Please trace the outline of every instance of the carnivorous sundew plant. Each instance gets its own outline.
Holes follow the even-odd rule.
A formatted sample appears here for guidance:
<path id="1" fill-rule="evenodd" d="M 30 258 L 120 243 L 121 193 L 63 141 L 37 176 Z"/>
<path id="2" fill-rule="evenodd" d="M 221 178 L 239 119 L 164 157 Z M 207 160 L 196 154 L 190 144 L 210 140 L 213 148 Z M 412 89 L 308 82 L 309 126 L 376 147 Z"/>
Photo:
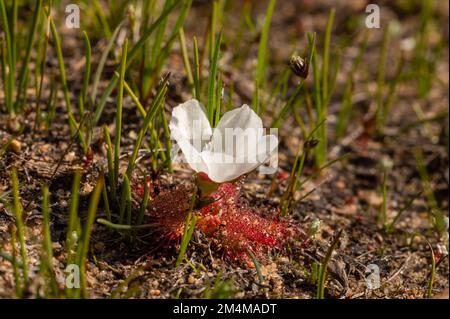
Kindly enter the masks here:
<path id="1" fill-rule="evenodd" d="M 270 160 L 277 153 L 278 139 L 275 134 L 264 135 L 262 120 L 247 104 L 227 112 L 221 118 L 216 127 L 212 128 L 202 105 L 195 98 L 174 107 L 169 125 L 171 136 L 175 141 L 173 153 L 181 149 L 185 160 L 195 172 L 196 203 L 193 207 L 198 228 L 209 237 L 231 257 L 249 261 L 249 253 L 259 256 L 265 248 L 281 248 L 288 236 L 291 225 L 281 220 L 272 211 L 271 217 L 264 217 L 240 199 L 240 191 L 244 180 L 244 176 Z M 174 239 L 182 237 L 182 228 L 190 226 L 184 225 L 188 208 L 189 191 L 182 187 L 164 195 L 162 200 L 157 200 L 150 204 L 154 222 L 166 228 L 166 237 Z M 180 206 L 174 211 L 172 203 L 182 198 L 185 203 L 184 207 Z M 273 173 L 277 169 L 272 167 Z"/>

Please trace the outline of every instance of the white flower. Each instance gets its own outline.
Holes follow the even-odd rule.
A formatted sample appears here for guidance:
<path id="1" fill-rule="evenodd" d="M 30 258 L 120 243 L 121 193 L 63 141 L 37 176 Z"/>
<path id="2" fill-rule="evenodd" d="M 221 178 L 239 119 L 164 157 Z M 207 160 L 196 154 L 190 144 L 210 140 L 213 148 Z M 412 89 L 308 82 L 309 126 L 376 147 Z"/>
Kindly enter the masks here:
<path id="1" fill-rule="evenodd" d="M 187 162 L 193 170 L 207 174 L 209 178 L 215 182 L 220 183 L 233 180 L 253 170 L 268 161 L 277 148 L 279 139 L 274 135 L 263 135 L 263 127 L 261 119 L 247 104 L 226 113 L 222 116 L 216 128 L 212 130 L 204 109 L 197 100 L 192 99 L 173 108 L 170 124 L 171 138 L 175 140 L 182 151 Z"/>

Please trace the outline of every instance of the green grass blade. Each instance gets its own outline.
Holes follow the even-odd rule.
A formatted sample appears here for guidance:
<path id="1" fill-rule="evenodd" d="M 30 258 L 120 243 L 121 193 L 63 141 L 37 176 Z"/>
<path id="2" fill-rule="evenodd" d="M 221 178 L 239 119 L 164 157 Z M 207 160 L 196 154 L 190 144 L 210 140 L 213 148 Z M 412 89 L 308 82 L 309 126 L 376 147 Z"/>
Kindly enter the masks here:
<path id="1" fill-rule="evenodd" d="M 326 27 L 324 42 L 324 48 L 322 70 L 319 87 L 314 89 L 321 90 L 315 94 L 321 93 L 320 101 L 318 104 L 318 99 L 316 100 L 317 106 L 317 116 L 320 121 L 328 117 L 328 103 L 330 92 L 329 90 L 330 86 L 329 66 L 330 56 L 330 50 L 331 34 L 335 13 L 335 9 L 332 9 L 329 15 Z M 317 166 L 322 166 L 326 162 L 328 145 L 327 137 L 328 127 L 326 121 L 318 132 L 319 143 L 315 149 L 316 161 Z M 316 69 L 317 63 L 315 60 L 314 66 Z"/>
<path id="2" fill-rule="evenodd" d="M 113 149 L 110 136 L 107 125 L 103 125 L 104 139 L 106 144 L 107 150 L 106 149 L 107 155 L 108 179 L 109 185 L 109 190 L 111 193 L 111 197 L 115 202 L 116 198 L 116 193 L 117 187 L 115 173 L 114 168 L 114 164 Z"/>
<path id="3" fill-rule="evenodd" d="M 111 212 L 110 207 L 107 190 L 106 186 L 104 186 L 102 192 L 102 197 L 105 211 L 106 217 L 107 215 L 107 220 L 110 221 L 112 220 L 112 216 Z"/>
<path id="4" fill-rule="evenodd" d="M 125 215 L 125 211 L 126 211 L 129 205 L 131 205 L 131 190 L 130 181 L 127 175 L 124 175 L 124 177 L 121 194 L 119 206 L 119 224 L 122 224 L 124 220 Z M 132 224 L 129 221 L 128 225 Z"/>
<path id="5" fill-rule="evenodd" d="M 8 13 L 5 4 L 5 0 L 0 0 L 0 20 L 5 34 L 6 48 L 7 57 L 8 65 L 8 74 L 7 81 L 4 85 L 6 86 L 6 91 L 5 98 L 7 109 L 9 113 L 14 113 L 13 105 L 14 89 L 15 68 L 13 47 L 12 46 L 12 36 L 8 19 Z"/>
<path id="6" fill-rule="evenodd" d="M 216 85 L 217 78 L 216 80 L 218 65 L 220 51 L 220 47 L 222 35 L 222 31 L 220 31 L 217 37 L 212 60 L 211 63 L 209 75 L 208 95 L 207 114 L 209 120 L 212 126 L 214 122 L 214 116 L 216 109 L 216 94 L 217 90 Z"/>
<path id="7" fill-rule="evenodd" d="M 20 245 L 20 253 L 22 261 L 23 280 L 25 285 L 27 285 L 29 279 L 28 264 L 28 260 L 26 248 L 25 237 L 25 229 L 23 221 L 23 209 L 20 201 L 19 188 L 19 184 L 16 167 L 11 170 L 11 177 L 13 200 L 13 208 L 14 216 L 16 221 L 17 233 Z"/>
<path id="8" fill-rule="evenodd" d="M 324 102 L 328 100 L 329 90 L 329 70 L 330 52 L 331 34 L 335 13 L 335 9 L 332 9 L 329 14 L 328 20 L 327 21 L 324 42 L 323 60 L 322 71 L 322 77 L 321 75 L 322 82 L 322 86 L 321 90 L 322 96 L 322 101 Z"/>
<path id="9" fill-rule="evenodd" d="M 382 44 L 380 48 L 380 58 L 378 66 L 377 75 L 377 81 L 376 98 L 377 108 L 376 113 L 377 127 L 379 130 L 382 129 L 383 123 L 383 118 L 385 117 L 383 113 L 384 107 L 384 98 L 385 76 L 385 70 L 387 58 L 390 30 L 389 32 L 390 26 L 386 27 L 383 35 L 383 39 Z"/>
<path id="10" fill-rule="evenodd" d="M 271 127 L 279 128 L 280 125 L 282 121 L 287 114 L 294 106 L 298 104 L 303 101 L 300 97 L 301 91 L 302 93 L 304 81 L 301 81 L 297 86 L 294 93 L 292 95 L 289 99 L 285 104 L 284 106 L 276 116 L 272 122 Z"/>
<path id="11" fill-rule="evenodd" d="M 318 281 L 316 298 L 319 299 L 324 299 L 325 284 L 327 272 L 328 264 L 331 258 L 333 252 L 337 246 L 337 245 L 342 234 L 343 230 L 341 229 L 335 237 L 328 250 L 324 260 L 320 265 L 320 269 Z"/>
<path id="12" fill-rule="evenodd" d="M 7 54 L 6 41 L 3 36 L 0 39 L 0 54 L 1 58 L 0 63 L 0 73 L 1 71 L 0 77 L 3 89 L 5 100 L 5 111 L 9 112 L 8 107 L 8 103 L 7 98 L 8 100 L 7 73 Z"/>
<path id="13" fill-rule="evenodd" d="M 179 33 L 180 46 L 182 54 L 183 62 L 185 69 L 186 75 L 188 82 L 189 86 L 193 87 L 194 85 L 194 79 L 192 73 L 191 65 L 190 65 L 185 36 L 183 28 L 180 28 Z"/>
<path id="14" fill-rule="evenodd" d="M 166 154 L 165 158 L 162 159 L 166 161 L 167 161 L 167 165 L 168 171 L 169 173 L 173 173 L 172 161 L 171 156 L 171 151 L 172 147 L 170 130 L 169 128 L 167 118 L 164 108 L 163 106 L 160 110 L 160 114 L 162 125 L 163 123 L 164 138 L 165 142 Z"/>
<path id="15" fill-rule="evenodd" d="M 51 238 L 50 225 L 50 214 L 49 195 L 49 191 L 48 186 L 42 186 L 42 204 L 43 226 L 43 236 L 44 240 L 43 245 L 47 260 L 49 266 L 52 267 L 53 261 L 52 262 L 53 257 L 52 242 Z"/>
<path id="16" fill-rule="evenodd" d="M 98 103 L 96 106 L 93 118 L 93 125 L 95 126 L 98 124 L 107 101 L 117 84 L 117 80 L 119 79 L 119 75 L 118 73 L 113 75 L 113 76 L 109 82 Z"/>
<path id="17" fill-rule="evenodd" d="M 433 295 L 433 287 L 435 279 L 436 273 L 436 260 L 435 256 L 434 251 L 431 244 L 430 244 L 428 240 L 427 239 L 427 243 L 430 250 L 431 266 L 428 283 L 426 298 L 428 299 L 432 299 Z"/>
<path id="18" fill-rule="evenodd" d="M 20 265 L 17 259 L 16 245 L 17 239 L 17 230 L 15 227 L 11 227 L 11 239 L 12 255 L 10 259 L 13 269 L 14 280 L 15 286 L 15 293 L 17 297 L 21 298 L 22 296 L 23 290 L 21 280 L 20 271 L 19 269 Z M 4 258 L 7 256 L 3 255 L 1 256 Z"/>
<path id="19" fill-rule="evenodd" d="M 67 264 L 72 264 L 75 262 L 76 248 L 78 241 L 80 233 L 80 223 L 78 215 L 79 196 L 79 192 L 81 177 L 81 171 L 75 171 L 72 187 L 69 214 L 69 219 L 66 236 L 66 246 L 67 260 Z"/>
<path id="20" fill-rule="evenodd" d="M 366 30 L 364 34 L 364 37 L 358 48 L 358 54 L 353 63 L 353 66 L 347 78 L 347 81 L 345 85 L 343 97 L 341 104 L 341 108 L 338 115 L 335 132 L 337 139 L 344 137 L 345 132 L 348 125 L 353 105 L 353 88 L 354 74 L 358 69 L 361 62 L 363 56 L 366 50 L 368 38 L 368 31 Z"/>
<path id="21" fill-rule="evenodd" d="M 119 224 L 113 223 L 101 218 L 97 219 L 98 223 L 108 227 L 112 229 L 119 230 L 123 230 L 127 231 L 145 229 L 154 229 L 160 227 L 156 224 L 151 224 L 133 225 Z"/>
<path id="22" fill-rule="evenodd" d="M 201 98 L 201 80 L 200 71 L 199 54 L 197 38 L 195 36 L 193 40 L 194 46 L 194 66 L 195 70 L 194 75 L 194 88 L 195 88 L 194 92 L 195 92 L 194 96 L 199 102 Z"/>
<path id="23" fill-rule="evenodd" d="M 34 11 L 30 29 L 29 30 L 29 37 L 27 43 L 26 51 L 25 56 L 23 59 L 23 64 L 19 73 L 19 79 L 18 77 L 19 86 L 17 92 L 17 101 L 16 109 L 22 109 L 22 103 L 23 95 L 26 94 L 27 83 L 29 78 L 28 76 L 29 72 L 29 64 L 31 56 L 32 48 L 34 44 L 38 23 L 39 17 L 41 13 L 43 0 L 36 0 L 36 6 Z"/>
<path id="24" fill-rule="evenodd" d="M 84 104 L 89 103 L 88 99 L 87 98 L 89 82 L 90 82 L 91 64 L 91 47 L 89 38 L 86 32 L 84 30 L 83 32 L 83 36 L 85 47 L 86 52 L 85 56 L 86 56 L 85 68 L 83 76 L 82 89 L 81 96 L 83 103 Z"/>
<path id="25" fill-rule="evenodd" d="M 382 125 L 384 126 L 388 118 L 389 113 L 394 102 L 395 101 L 396 93 L 397 86 L 400 81 L 403 74 L 403 69 L 405 61 L 405 59 L 402 53 L 401 53 L 398 60 L 396 69 L 394 77 L 388 87 L 388 91 L 385 103 L 384 102 L 383 110 Z"/>
<path id="26" fill-rule="evenodd" d="M 430 219 L 433 225 L 440 236 L 444 235 L 447 228 L 445 220 L 445 216 L 438 204 L 436 199 L 430 179 L 423 156 L 423 152 L 418 148 L 413 150 L 414 156 L 416 160 L 417 165 L 417 169 L 419 173 L 427 200 L 427 204 L 430 216 Z"/>
<path id="27" fill-rule="evenodd" d="M 184 258 L 186 251 L 188 245 L 191 239 L 193 233 L 195 229 L 196 221 L 196 217 L 192 214 L 197 198 L 197 190 L 195 189 L 192 196 L 190 206 L 188 213 L 186 217 L 183 235 L 181 240 L 180 249 L 176 262 L 176 268 L 180 265 Z"/>
<path id="28" fill-rule="evenodd" d="M 114 174 L 116 186 L 118 183 L 119 172 L 120 162 L 120 154 L 121 150 L 120 147 L 121 143 L 122 121 L 123 99 L 123 95 L 125 75 L 126 70 L 128 41 L 126 39 L 122 49 L 122 56 L 120 66 L 120 71 L 118 87 L 118 91 L 116 103 L 116 114 L 115 121 L 116 125 L 115 129 L 114 152 Z"/>
<path id="29" fill-rule="evenodd" d="M 43 226 L 43 256 L 41 256 L 41 270 L 43 273 L 43 275 L 48 277 L 47 279 L 50 283 L 49 282 L 50 287 L 46 289 L 46 293 L 52 296 L 58 296 L 59 289 L 57 281 L 53 267 L 53 252 L 51 235 L 50 228 L 50 212 L 49 195 L 49 191 L 48 186 L 44 185 L 42 188 L 42 204 Z"/>
<path id="30" fill-rule="evenodd" d="M 144 215 L 147 208 L 148 203 L 149 199 L 150 189 L 148 181 L 148 177 L 145 173 L 144 178 L 144 190 L 143 199 L 142 199 L 137 220 L 136 222 L 136 226 L 142 225 L 142 223 L 144 219 Z"/>

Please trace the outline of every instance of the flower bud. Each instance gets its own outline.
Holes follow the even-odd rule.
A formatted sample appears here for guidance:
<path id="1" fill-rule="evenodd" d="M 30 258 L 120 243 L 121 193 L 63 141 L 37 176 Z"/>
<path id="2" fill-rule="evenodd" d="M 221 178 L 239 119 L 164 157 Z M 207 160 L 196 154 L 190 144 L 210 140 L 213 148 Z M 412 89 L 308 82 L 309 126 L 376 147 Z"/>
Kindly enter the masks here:
<path id="1" fill-rule="evenodd" d="M 308 64 L 304 59 L 299 56 L 295 55 L 292 55 L 289 61 L 289 65 L 293 73 L 302 78 L 305 79 L 307 78 L 308 74 L 309 65 Z"/>
<path id="2" fill-rule="evenodd" d="M 319 140 L 314 138 L 311 139 L 304 142 L 304 149 L 309 150 L 314 148 L 319 144 Z"/>

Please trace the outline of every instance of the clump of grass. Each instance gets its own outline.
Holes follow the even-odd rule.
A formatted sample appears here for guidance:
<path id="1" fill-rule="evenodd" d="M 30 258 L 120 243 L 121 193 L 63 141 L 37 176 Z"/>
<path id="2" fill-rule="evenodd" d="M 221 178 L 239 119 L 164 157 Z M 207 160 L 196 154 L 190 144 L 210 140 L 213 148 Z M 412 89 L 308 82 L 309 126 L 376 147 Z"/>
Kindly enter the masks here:
<path id="1" fill-rule="evenodd" d="M 359 46 L 358 54 L 348 75 L 344 90 L 341 106 L 338 116 L 335 132 L 336 136 L 338 139 L 343 137 L 350 121 L 350 117 L 352 112 L 353 102 L 352 98 L 353 96 L 354 80 L 355 74 L 359 67 L 367 46 L 368 36 L 369 32 L 366 30 L 364 34 L 364 37 Z"/>
<path id="2" fill-rule="evenodd" d="M 180 32 L 180 41 L 182 52 L 184 65 L 189 84 L 192 88 L 193 96 L 201 102 L 204 100 L 206 101 L 206 111 L 208 119 L 213 127 L 219 122 L 222 111 L 222 102 L 223 88 L 222 77 L 219 69 L 220 51 L 224 31 L 220 30 L 216 35 L 217 25 L 219 24 L 220 16 L 220 9 L 223 5 L 222 1 L 213 1 L 212 12 L 209 31 L 209 38 L 208 42 L 210 51 L 209 58 L 209 74 L 207 86 L 207 93 L 204 99 L 202 92 L 201 65 L 201 59 L 198 46 L 197 37 L 193 38 L 193 62 L 194 60 L 193 73 L 189 60 L 184 36 L 184 32 Z"/>
<path id="3" fill-rule="evenodd" d="M 435 46 L 430 45 L 430 34 L 435 7 L 435 1 L 431 0 L 425 0 L 421 2 L 420 23 L 420 28 L 418 33 L 417 31 L 416 44 L 413 54 L 413 59 L 412 63 L 416 71 L 413 76 L 417 80 L 418 86 L 418 93 L 421 98 L 425 98 L 429 92 L 433 81 L 435 78 L 436 66 L 436 62 L 440 60 L 439 58 L 445 44 L 443 40 Z"/>
<path id="4" fill-rule="evenodd" d="M 167 17 L 182 3 L 182 7 L 168 38 L 164 46 L 160 47 L 157 57 L 157 62 L 155 65 L 155 69 L 151 71 L 151 82 L 147 87 L 147 91 L 143 94 L 143 83 L 142 79 L 137 85 L 134 81 L 131 87 L 137 86 L 140 87 L 139 97 L 142 101 L 144 107 L 151 96 L 151 90 L 156 83 L 160 73 L 170 53 L 172 46 L 178 35 L 179 31 L 183 24 L 191 5 L 192 0 L 183 1 L 177 0 L 172 2 L 162 10 L 158 17 L 149 25 L 142 28 L 139 40 L 131 47 L 127 54 L 126 69 L 128 70 L 135 63 L 137 58 L 142 57 L 143 51 L 148 52 L 151 50 L 146 50 L 149 41 L 153 39 L 153 35 L 157 36 L 158 31 L 160 35 L 164 33 L 160 27 L 165 24 Z M 120 77 L 114 74 L 110 80 L 104 92 L 95 107 L 94 123 L 97 123 L 100 118 L 107 100 L 116 86 Z M 140 63 L 141 67 L 137 69 L 146 68 L 149 64 L 144 61 Z M 95 79 L 100 78 L 96 73 Z M 92 100 L 95 97 L 91 96 Z"/>
<path id="5" fill-rule="evenodd" d="M 139 89 L 139 95 L 145 106 L 151 95 L 151 90 L 157 85 L 159 77 L 172 48 L 174 42 L 179 37 L 179 33 L 183 25 L 192 3 L 192 0 L 176 1 L 171 0 L 165 2 L 160 18 L 153 24 L 148 27 L 146 19 L 141 21 L 141 25 L 142 39 L 135 45 L 138 45 L 147 32 L 149 32 L 159 19 L 161 19 L 154 28 L 154 36 L 151 43 L 151 50 L 149 50 L 150 42 L 146 40 L 142 45 L 145 49 L 140 52 L 141 58 L 138 81 L 137 85 Z M 168 33 L 168 14 L 181 4 L 182 5 L 177 19 Z M 134 52 L 139 53 L 132 50 L 130 53 L 130 59 L 133 58 Z M 168 34 L 167 41 L 163 42 L 166 33 Z M 146 54 L 150 51 L 150 57 Z"/>
<path id="6" fill-rule="evenodd" d="M 50 15 L 45 16 L 44 14 L 45 19 L 43 18 L 40 24 L 39 31 L 38 44 L 36 50 L 36 57 L 34 75 L 34 87 L 36 94 L 35 110 L 36 114 L 34 130 L 37 130 L 41 121 L 41 99 L 43 91 L 44 81 L 44 77 L 46 73 L 46 59 L 50 35 Z M 54 76 L 50 75 L 50 95 L 48 99 L 47 108 L 48 115 L 46 119 L 46 128 L 48 131 L 54 116 L 54 109 L 56 106 L 57 93 L 56 92 L 56 82 Z"/>
<path id="7" fill-rule="evenodd" d="M 44 280 L 44 284 L 40 291 L 40 297 L 47 298 L 55 298 L 59 297 L 72 298 L 88 297 L 86 278 L 86 269 L 85 267 L 93 223 L 96 215 L 99 200 L 104 184 L 103 177 L 100 177 L 95 186 L 91 196 L 87 213 L 87 218 L 83 228 L 78 215 L 79 192 L 79 188 L 81 177 L 81 172 L 75 172 L 72 190 L 68 226 L 66 236 L 66 248 L 67 257 L 66 261 L 68 265 L 73 264 L 77 265 L 80 270 L 81 289 L 65 287 L 65 292 L 61 291 L 56 276 L 53 261 L 53 253 L 50 229 L 50 198 L 48 186 L 42 185 L 42 203 L 43 227 L 42 232 L 43 236 L 42 247 L 39 260 L 39 273 Z M 29 270 L 25 239 L 25 227 L 23 223 L 23 209 L 20 202 L 19 189 L 19 184 L 17 176 L 17 172 L 14 167 L 11 173 L 12 192 L 13 196 L 11 206 L 16 218 L 16 225 L 11 228 L 11 234 L 12 256 L 0 252 L 0 257 L 7 259 L 12 264 L 15 281 L 16 296 L 22 297 L 24 292 L 28 285 Z M 17 260 L 17 254 L 16 247 L 19 242 L 21 260 Z"/>
<path id="8" fill-rule="evenodd" d="M 126 212 L 127 221 L 127 225 L 131 225 L 134 222 L 138 224 L 142 223 L 143 213 L 146 207 L 141 207 L 139 215 L 133 219 L 132 215 L 131 198 L 131 179 L 135 167 L 138 154 L 144 139 L 149 129 L 151 132 L 151 137 L 155 138 L 158 142 L 156 146 L 161 148 L 161 144 L 152 125 L 152 122 L 157 114 L 160 113 L 164 124 L 166 138 L 169 134 L 164 112 L 165 97 L 168 90 L 168 75 L 163 79 L 158 87 L 155 97 L 147 112 L 137 97 L 125 81 L 126 51 L 126 41 L 123 50 L 123 56 L 121 62 L 121 70 L 119 85 L 119 90 L 117 102 L 114 150 L 106 124 L 103 128 L 107 151 L 107 165 L 108 187 L 112 196 L 103 195 L 104 203 L 107 203 L 108 210 L 117 208 L 119 213 L 119 217 L 118 221 L 119 225 L 123 224 Z M 120 159 L 120 147 L 121 135 L 123 99 L 124 89 L 129 94 L 136 105 L 138 110 L 144 118 L 143 123 L 139 131 L 138 136 L 129 159 L 121 188 L 119 202 L 117 202 L 116 197 L 118 190 L 120 174 L 119 175 Z M 111 223 L 111 212 L 108 213 L 108 222 Z M 146 205 L 145 200 L 141 204 Z"/>
<path id="9" fill-rule="evenodd" d="M 5 37 L 2 46 L 2 79 L 7 112 L 13 116 L 21 111 L 23 108 L 26 97 L 26 90 L 28 85 L 30 70 L 30 62 L 32 50 L 38 29 L 38 22 L 42 10 L 43 0 L 36 0 L 33 16 L 26 41 L 25 47 L 26 47 L 24 56 L 20 56 L 21 50 L 17 50 L 20 45 L 18 33 L 18 22 L 17 20 L 19 1 L 13 1 L 9 11 L 4 0 L 0 0 L 0 24 L 4 31 Z M 18 74 L 17 71 L 17 61 L 23 61 Z M 16 82 L 18 85 L 16 89 Z"/>
<path id="10" fill-rule="evenodd" d="M 79 206 L 79 190 L 81 178 L 81 171 L 76 171 L 73 182 L 70 205 L 68 226 L 66 234 L 66 249 L 67 257 L 66 261 L 67 265 L 77 265 L 80 272 L 80 289 L 76 288 L 65 287 L 65 296 L 68 298 L 87 298 L 88 296 L 86 280 L 86 261 L 93 223 L 94 222 L 102 190 L 104 186 L 104 181 L 103 177 L 100 177 L 97 182 L 91 195 L 87 213 L 87 218 L 84 227 L 82 225 L 78 214 Z"/>
<path id="11" fill-rule="evenodd" d="M 51 33 L 54 41 L 54 46 L 58 62 L 60 77 L 64 99 L 66 105 L 68 117 L 68 121 L 70 129 L 71 134 L 77 134 L 81 146 L 84 154 L 87 154 L 89 146 L 83 133 L 83 127 L 80 125 L 85 122 L 78 123 L 73 112 L 70 93 L 66 77 L 66 73 L 62 51 L 61 42 L 59 35 L 52 17 L 49 15 L 49 21 Z M 90 52 L 90 46 L 89 44 L 88 52 Z M 83 113 L 82 116 L 86 116 Z"/>

